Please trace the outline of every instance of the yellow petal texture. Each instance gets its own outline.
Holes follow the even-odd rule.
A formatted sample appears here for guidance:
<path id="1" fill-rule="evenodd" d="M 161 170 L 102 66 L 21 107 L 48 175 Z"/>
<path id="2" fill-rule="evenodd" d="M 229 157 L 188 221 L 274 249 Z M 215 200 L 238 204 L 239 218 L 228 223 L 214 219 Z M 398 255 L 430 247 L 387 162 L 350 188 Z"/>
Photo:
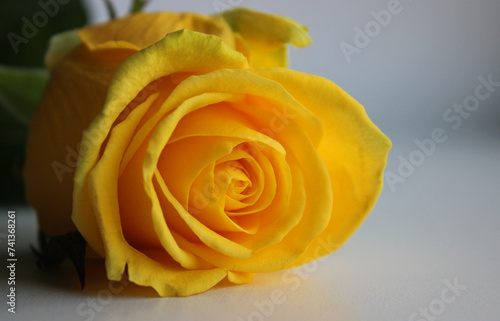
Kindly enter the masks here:
<path id="1" fill-rule="evenodd" d="M 105 256 L 109 279 L 119 279 L 127 266 L 130 279 L 139 284 L 152 285 L 162 295 L 185 295 L 201 292 L 214 285 L 211 278 L 217 269 L 210 269 L 191 282 L 198 287 L 182 290 L 178 289 L 182 286 L 181 278 L 174 278 L 167 272 L 158 274 L 164 281 L 151 284 L 149 274 L 155 272 L 148 269 L 138 269 L 135 264 L 138 251 L 127 243 L 122 232 L 118 204 L 117 186 L 120 160 L 133 132 L 127 127 L 141 122 L 141 117 L 145 115 L 147 106 L 154 101 L 138 102 L 139 106 L 132 109 L 123 122 L 115 123 L 121 113 L 148 84 L 154 80 L 180 73 L 201 73 L 222 68 L 245 68 L 247 64 L 246 59 L 240 54 L 225 46 L 219 38 L 188 31 L 181 31 L 169 35 L 162 41 L 133 56 L 120 66 L 110 87 L 104 109 L 87 130 L 81 143 L 90 147 L 82 151 L 75 177 L 75 192 L 73 214 L 73 220 L 90 245 L 99 252 L 100 247 L 105 249 L 101 254 Z M 156 225 L 160 238 L 156 244 L 162 243 L 168 252 L 186 267 L 195 268 L 207 267 L 204 263 L 189 253 L 175 246 L 175 242 L 168 242 L 168 229 Z M 153 213 L 153 218 L 144 217 L 145 224 L 150 220 L 150 228 L 162 213 L 161 209 L 150 204 L 148 213 Z M 170 108 L 174 107 L 186 97 L 175 97 Z M 160 91 L 172 83 L 166 79 L 164 84 L 154 89 Z M 179 269 L 180 265 L 176 261 L 175 265 L 165 267 L 165 269 Z M 101 158 L 101 147 L 108 140 Z M 151 264 L 156 265 L 158 261 L 148 258 Z M 177 285 L 170 284 L 171 280 L 179 280 Z M 200 64 L 199 55 L 205 59 Z M 113 126 L 112 135 L 107 135 Z M 100 236 L 92 231 L 101 231 Z M 149 185 L 144 187 L 152 187 L 152 180 Z"/>
<path id="2" fill-rule="evenodd" d="M 282 269 L 301 253 L 313 237 L 322 230 L 328 221 L 331 210 L 331 194 L 327 175 L 319 157 L 315 158 L 316 153 L 313 146 L 303 135 L 302 127 L 298 128 L 290 125 L 275 135 L 283 136 L 282 142 L 289 142 L 291 153 L 298 148 L 310 148 L 296 153 L 302 164 L 301 171 L 296 167 L 293 185 L 295 190 L 290 208 L 280 219 L 268 224 L 265 229 L 260 230 L 256 238 L 238 236 L 238 244 L 244 244 L 254 252 L 261 251 L 244 260 L 236 260 L 232 258 L 244 258 L 244 252 L 232 252 L 227 238 L 210 233 L 202 236 L 202 240 L 208 247 L 193 243 L 184 245 L 200 256 L 218 266 L 226 266 L 231 269 L 246 271 L 250 270 L 261 272 Z M 190 78 L 178 87 L 176 93 L 184 89 L 188 93 L 205 92 L 213 90 L 228 92 L 234 91 L 239 92 L 244 88 L 245 93 L 263 96 L 270 95 L 269 99 L 288 98 L 280 103 L 289 104 L 289 110 L 283 114 L 299 118 L 304 122 L 308 115 L 312 124 L 321 127 L 319 121 L 298 105 L 293 113 L 293 107 L 297 102 L 285 92 L 279 84 L 269 81 L 264 78 L 252 76 L 251 72 L 243 71 L 225 71 L 221 70 L 204 76 Z M 267 113 L 260 108 L 252 108 L 244 103 L 238 110 L 245 112 L 253 119 L 262 120 L 259 128 L 266 129 L 274 124 L 273 120 L 278 119 L 271 109 Z M 188 214 L 178 205 L 177 209 L 192 229 L 200 229 L 199 222 Z M 165 131 L 158 132 L 157 137 L 165 140 L 160 145 L 165 144 L 169 137 L 172 126 L 164 125 Z M 308 179 L 316 179 L 316 183 L 308 182 L 303 191 L 302 174 L 307 173 Z M 304 218 L 304 226 L 295 229 L 296 234 L 288 232 L 294 228 L 307 212 L 307 220 Z M 294 154 L 290 153 L 287 163 L 294 163 Z M 290 241 L 275 244 L 283 239 L 286 234 Z M 179 242 L 186 241 L 179 234 Z M 234 102 L 232 106 L 237 107 L 238 103 Z M 277 208 L 276 212 L 286 210 Z M 311 130 L 318 127 L 311 125 Z M 297 137 L 293 136 L 296 129 Z M 258 106 L 265 107 L 265 103 Z M 321 181 L 324 177 L 328 181 Z M 261 248 L 267 246 L 266 250 Z M 220 254 L 224 252 L 226 256 Z"/>
<path id="3" fill-rule="evenodd" d="M 93 209 L 97 213 L 96 217 L 106 246 L 106 265 L 108 277 L 113 280 L 120 279 L 127 268 L 129 278 L 132 282 L 143 285 L 153 285 L 160 295 L 165 296 L 177 295 L 181 296 L 194 294 L 204 291 L 219 282 L 228 273 L 223 269 L 196 270 L 192 271 L 186 270 L 177 263 L 172 261 L 165 255 L 155 255 L 154 248 L 150 247 L 142 251 L 133 248 L 125 241 L 121 228 L 117 186 L 118 178 L 118 164 L 122 156 L 122 152 L 129 140 L 133 132 L 129 126 L 134 125 L 143 114 L 155 97 L 151 96 L 145 103 L 133 110 L 127 118 L 113 129 L 105 152 L 102 157 L 89 176 L 89 192 Z"/>
<path id="4" fill-rule="evenodd" d="M 221 68 L 247 67 L 246 59 L 240 54 L 223 45 L 221 39 L 214 36 L 208 36 L 185 30 L 170 34 L 161 41 L 136 54 L 122 64 L 115 74 L 114 79 L 109 89 L 104 109 L 87 130 L 82 142 L 95 147 L 86 154 L 82 153 L 75 177 L 75 194 L 73 212 L 73 220 L 90 245 L 95 248 L 102 248 L 102 242 L 96 233 L 91 239 L 89 231 L 97 230 L 96 222 L 92 215 L 87 214 L 89 199 L 86 187 L 85 176 L 98 160 L 100 147 L 107 136 L 112 125 L 122 111 L 139 93 L 145 87 L 154 80 L 176 73 L 200 72 L 200 73 Z M 207 57 L 200 61 L 199 56 Z"/>
<path id="5" fill-rule="evenodd" d="M 279 70 L 259 70 L 254 72 L 267 78 L 275 80 L 281 84 L 299 101 L 322 120 L 325 130 L 323 139 L 319 146 L 318 150 L 328 169 L 332 185 L 334 205 L 331 219 L 328 226 L 300 257 L 293 266 L 300 265 L 332 252 L 341 246 L 354 232 L 364 220 L 374 205 L 383 185 L 382 174 L 391 145 L 390 141 L 370 120 L 361 105 L 338 86 L 323 78 L 285 69 Z M 304 90 L 304 88 L 314 88 L 314 91 Z"/>
<path id="6" fill-rule="evenodd" d="M 157 13 L 140 13 L 113 20 L 107 23 L 99 25 L 86 26 L 80 30 L 79 35 L 82 40 L 90 49 L 94 50 L 114 48 L 126 48 L 138 51 L 155 43 L 161 40 L 169 33 L 184 29 L 215 35 L 221 38 L 229 47 L 234 48 L 234 36 L 231 30 L 222 18 L 218 17 L 192 13 L 155 12 Z"/>
<path id="7" fill-rule="evenodd" d="M 110 86 L 104 109 L 87 130 L 82 143 L 89 147 L 81 154 L 75 179 L 73 220 L 90 245 L 105 256 L 108 278 L 119 280 L 126 269 L 131 280 L 139 284 L 154 287 L 160 295 L 187 295 L 204 291 L 220 280 L 220 271 L 235 283 L 248 282 L 254 273 L 280 270 L 291 264 L 326 226 L 332 211 L 331 185 L 326 168 L 315 148 L 322 138 L 321 121 L 306 109 L 279 84 L 249 71 L 244 57 L 223 44 L 219 38 L 185 30 L 170 34 L 161 41 L 131 57 L 120 66 Z M 170 271 L 181 271 L 183 267 L 192 277 L 189 289 L 183 289 L 183 278 L 172 278 Z M 210 193 L 201 192 L 199 200 L 206 204 L 197 208 L 195 191 L 205 191 L 207 187 Z M 181 74 L 193 74 L 172 89 Z M 193 158 L 198 160 L 188 165 L 189 171 L 181 168 Z M 160 256 L 162 248 L 170 259 Z M 226 207 L 227 197 L 234 202 Z M 99 235 L 89 231 L 100 230 Z M 149 87 L 148 94 L 141 95 Z"/>
<path id="8" fill-rule="evenodd" d="M 308 29 L 307 27 L 289 18 L 260 12 L 244 8 L 237 8 L 222 13 L 221 15 L 228 23 L 236 34 L 236 44 L 237 50 L 244 53 L 249 59 L 251 66 L 255 68 L 282 67 L 286 67 L 288 64 L 287 49 L 285 45 L 290 44 L 301 47 L 306 47 L 312 42 L 307 33 Z"/>

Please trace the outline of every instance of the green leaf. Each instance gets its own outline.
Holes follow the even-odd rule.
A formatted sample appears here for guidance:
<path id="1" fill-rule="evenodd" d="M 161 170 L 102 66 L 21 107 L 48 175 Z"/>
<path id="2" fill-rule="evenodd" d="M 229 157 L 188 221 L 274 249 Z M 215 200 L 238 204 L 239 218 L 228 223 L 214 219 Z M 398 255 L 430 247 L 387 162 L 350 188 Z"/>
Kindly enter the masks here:
<path id="1" fill-rule="evenodd" d="M 41 69 L 27 69 L 8 67 L 0 65 L 0 103 L 1 107 L 17 120 L 21 124 L 28 126 L 34 111 L 39 101 L 44 89 L 46 83 L 48 79 L 48 71 Z"/>
<path id="2" fill-rule="evenodd" d="M 105 5 L 109 15 L 110 19 L 115 19 L 117 16 L 116 12 L 113 5 L 110 0 L 105 0 Z"/>

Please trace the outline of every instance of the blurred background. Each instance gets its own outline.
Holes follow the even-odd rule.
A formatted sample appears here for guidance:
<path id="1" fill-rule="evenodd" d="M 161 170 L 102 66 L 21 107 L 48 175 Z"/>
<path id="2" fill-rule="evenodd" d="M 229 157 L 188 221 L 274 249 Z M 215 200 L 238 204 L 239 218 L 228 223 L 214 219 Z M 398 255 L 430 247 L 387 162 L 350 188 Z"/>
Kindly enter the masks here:
<path id="1" fill-rule="evenodd" d="M 148 3 L 146 10 L 194 11 L 211 14 L 237 6 L 288 16 L 308 26 L 313 43 L 306 49 L 290 48 L 291 69 L 319 75 L 334 81 L 364 105 L 370 118 L 393 142 L 384 178 L 385 187 L 375 208 L 356 234 L 337 252 L 315 270 L 310 282 L 295 293 L 288 284 L 262 276 L 251 289 L 239 287 L 231 295 L 215 292 L 196 300 L 183 301 L 176 316 L 190 316 L 189 304 L 213 304 L 210 316 L 220 316 L 219 308 L 231 311 L 234 304 L 240 305 L 243 313 L 229 312 L 232 320 L 249 319 L 256 308 L 250 302 L 263 302 L 273 289 L 282 289 L 289 299 L 272 315 L 271 320 L 325 319 L 354 320 L 407 320 L 415 312 L 414 321 L 421 317 L 419 307 L 428 307 L 440 294 L 445 280 L 457 279 L 468 287 L 464 294 L 439 315 L 439 320 L 497 320 L 500 313 L 500 243 L 498 231 L 500 227 L 500 18 L 499 0 L 451 1 L 377 0 L 373 1 L 207 0 L 164 1 L 154 0 Z M 68 12 L 55 15 L 33 40 L 19 46 L 20 54 L 13 54 L 7 33 L 21 31 L 22 17 L 31 17 L 39 8 L 35 1 L 28 1 L 32 7 L 10 2 L 0 3 L 1 39 L 0 63 L 42 68 L 43 52 L 49 33 L 76 27 L 88 21 L 98 24 L 109 19 L 104 2 L 99 0 L 73 1 L 60 7 Z M 23 203 L 21 180 L 23 124 L 2 114 L 1 135 L 2 205 Z M 112 0 L 119 17 L 127 13 L 132 3 L 125 0 Z M 104 310 L 100 317 L 112 318 L 114 309 Z M 168 302 L 151 308 L 153 312 L 171 306 Z"/>
<path id="2" fill-rule="evenodd" d="M 1 1 L 0 6 L 0 131 L 0 205 L 19 204 L 25 203 L 22 175 L 22 167 L 24 156 L 24 146 L 31 113 L 31 103 L 43 89 L 36 80 L 26 83 L 22 82 L 23 78 L 5 71 L 5 67 L 25 68 L 27 72 L 39 73 L 44 66 L 44 56 L 50 37 L 55 34 L 85 25 L 90 17 L 85 3 L 73 0 L 61 6 L 48 6 L 48 15 L 37 1 L 29 0 L 14 1 Z M 35 97 L 30 97 L 32 91 L 36 93 Z M 41 80 L 46 76 L 40 75 Z"/>

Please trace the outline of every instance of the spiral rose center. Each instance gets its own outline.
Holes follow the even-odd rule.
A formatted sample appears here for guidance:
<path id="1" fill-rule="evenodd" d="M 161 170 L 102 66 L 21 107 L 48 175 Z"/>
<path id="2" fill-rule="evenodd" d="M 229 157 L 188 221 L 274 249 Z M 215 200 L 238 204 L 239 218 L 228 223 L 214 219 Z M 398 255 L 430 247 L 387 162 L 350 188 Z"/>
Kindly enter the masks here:
<path id="1" fill-rule="evenodd" d="M 206 166 L 200 173 L 191 186 L 190 193 L 188 211 L 207 226 L 215 225 L 217 230 L 234 232 L 246 230 L 240 224 L 242 219 L 238 218 L 249 214 L 254 214 L 267 207 L 271 202 L 274 196 L 274 172 L 270 163 L 262 153 L 257 151 L 248 141 L 234 147 L 226 154 Z M 272 183 L 266 184 L 267 180 Z"/>
<path id="2" fill-rule="evenodd" d="M 216 189 L 225 193 L 226 197 L 237 200 L 242 200 L 245 196 L 245 192 L 249 186 L 252 187 L 252 181 L 250 180 L 248 172 L 245 168 L 242 161 L 231 161 L 220 164 L 215 167 L 214 174 L 216 185 Z"/>

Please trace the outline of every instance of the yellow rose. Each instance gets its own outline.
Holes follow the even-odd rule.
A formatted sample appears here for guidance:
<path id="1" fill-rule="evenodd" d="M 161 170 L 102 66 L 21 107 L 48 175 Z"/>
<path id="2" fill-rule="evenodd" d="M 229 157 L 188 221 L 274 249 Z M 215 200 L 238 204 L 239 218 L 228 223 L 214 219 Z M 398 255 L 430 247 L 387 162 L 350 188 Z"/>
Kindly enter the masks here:
<path id="1" fill-rule="evenodd" d="M 286 65 L 285 45 L 290 42 L 301 46 L 309 43 L 305 27 L 289 19 L 238 9 L 218 17 L 171 13 L 137 14 L 102 25 L 83 28 L 73 46 L 66 48 L 65 41 L 56 39 L 47 57 L 51 78 L 32 122 L 28 139 L 25 175 L 27 198 L 37 211 L 41 228 L 47 235 L 59 235 L 77 229 L 96 253 L 105 260 L 108 279 L 119 280 L 126 271 L 129 280 L 140 285 L 153 287 L 161 296 L 185 296 L 205 291 L 226 277 L 235 284 L 249 282 L 255 273 L 276 271 L 305 263 L 333 251 L 344 243 L 371 210 L 382 187 L 382 173 L 391 143 L 368 118 L 361 105 L 333 83 L 325 79 L 279 67 Z M 268 35 L 261 27 L 260 20 L 276 25 Z M 325 251 L 316 250 L 325 241 L 332 245 Z"/>

